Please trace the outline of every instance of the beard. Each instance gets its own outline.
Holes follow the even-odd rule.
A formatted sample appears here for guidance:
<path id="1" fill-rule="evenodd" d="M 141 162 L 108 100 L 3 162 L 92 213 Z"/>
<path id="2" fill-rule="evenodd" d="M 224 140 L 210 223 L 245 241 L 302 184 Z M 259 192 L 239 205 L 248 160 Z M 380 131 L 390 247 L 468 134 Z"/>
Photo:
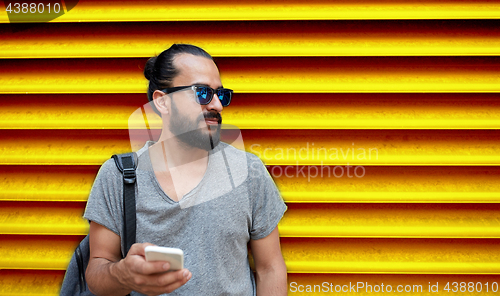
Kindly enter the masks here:
<path id="1" fill-rule="evenodd" d="M 178 110 L 172 100 L 172 113 L 170 120 L 169 128 L 178 140 L 189 147 L 201 149 L 209 151 L 215 148 L 220 142 L 221 125 L 222 119 L 220 113 L 213 111 L 205 112 L 201 114 L 195 120 L 191 121 L 185 116 L 180 115 Z M 218 125 L 216 126 L 206 125 L 206 127 L 199 127 L 199 123 L 205 121 L 205 119 L 217 119 Z"/>

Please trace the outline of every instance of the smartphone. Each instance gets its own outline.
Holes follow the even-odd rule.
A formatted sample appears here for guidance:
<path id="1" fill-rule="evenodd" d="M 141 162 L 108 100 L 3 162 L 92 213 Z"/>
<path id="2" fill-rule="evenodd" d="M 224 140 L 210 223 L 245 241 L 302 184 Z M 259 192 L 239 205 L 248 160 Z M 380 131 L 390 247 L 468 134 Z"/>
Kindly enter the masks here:
<path id="1" fill-rule="evenodd" d="M 166 261 L 170 263 L 170 267 L 169 271 L 179 270 L 183 268 L 183 264 L 184 258 L 182 249 L 156 246 L 147 246 L 145 249 L 145 257 L 147 261 Z"/>

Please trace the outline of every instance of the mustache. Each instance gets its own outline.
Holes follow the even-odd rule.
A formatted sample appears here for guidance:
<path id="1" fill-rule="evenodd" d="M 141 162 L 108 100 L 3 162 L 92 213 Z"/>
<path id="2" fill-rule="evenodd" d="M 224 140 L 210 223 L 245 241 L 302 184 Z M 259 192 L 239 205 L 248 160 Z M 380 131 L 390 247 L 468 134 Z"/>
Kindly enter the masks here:
<path id="1" fill-rule="evenodd" d="M 219 112 L 213 111 L 207 111 L 209 112 L 205 112 L 201 115 L 199 120 L 207 120 L 205 119 L 213 120 L 217 120 L 218 124 L 221 124 L 222 120 L 222 118 Z"/>

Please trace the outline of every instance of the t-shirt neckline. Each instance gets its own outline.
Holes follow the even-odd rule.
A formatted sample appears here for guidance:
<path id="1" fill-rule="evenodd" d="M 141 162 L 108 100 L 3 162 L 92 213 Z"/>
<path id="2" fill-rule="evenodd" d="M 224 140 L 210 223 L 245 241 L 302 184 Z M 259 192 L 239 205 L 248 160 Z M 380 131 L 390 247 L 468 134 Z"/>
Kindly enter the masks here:
<path id="1" fill-rule="evenodd" d="M 187 199 L 192 198 L 194 192 L 196 192 L 202 185 L 205 181 L 212 167 L 212 161 L 213 163 L 212 156 L 213 152 L 218 148 L 218 146 L 208 152 L 208 160 L 207 167 L 203 176 L 199 183 L 183 196 L 180 200 L 176 201 L 174 200 L 164 191 L 157 178 L 152 165 L 149 152 L 149 147 L 157 142 L 154 141 L 147 141 L 144 147 L 145 149 L 144 153 L 147 160 L 147 165 L 149 172 L 151 180 L 158 191 L 164 200 L 170 203 L 176 204 L 180 204 L 183 200 Z"/>

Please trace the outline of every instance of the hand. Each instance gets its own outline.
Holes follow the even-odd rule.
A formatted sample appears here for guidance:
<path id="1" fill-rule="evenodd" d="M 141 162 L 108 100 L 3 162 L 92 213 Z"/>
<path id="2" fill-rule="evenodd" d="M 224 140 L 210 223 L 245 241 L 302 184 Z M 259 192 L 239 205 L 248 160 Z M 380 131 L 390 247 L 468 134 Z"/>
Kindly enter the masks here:
<path id="1" fill-rule="evenodd" d="M 110 266 L 110 273 L 123 285 L 134 291 L 149 295 L 157 295 L 171 292 L 183 285 L 193 276 L 187 269 L 166 272 L 170 267 L 169 263 L 165 261 L 161 261 L 149 262 L 145 260 L 145 254 L 144 250 L 146 246 L 153 246 L 153 244 L 147 243 L 135 243 L 131 248 L 126 257 L 120 261 Z"/>

